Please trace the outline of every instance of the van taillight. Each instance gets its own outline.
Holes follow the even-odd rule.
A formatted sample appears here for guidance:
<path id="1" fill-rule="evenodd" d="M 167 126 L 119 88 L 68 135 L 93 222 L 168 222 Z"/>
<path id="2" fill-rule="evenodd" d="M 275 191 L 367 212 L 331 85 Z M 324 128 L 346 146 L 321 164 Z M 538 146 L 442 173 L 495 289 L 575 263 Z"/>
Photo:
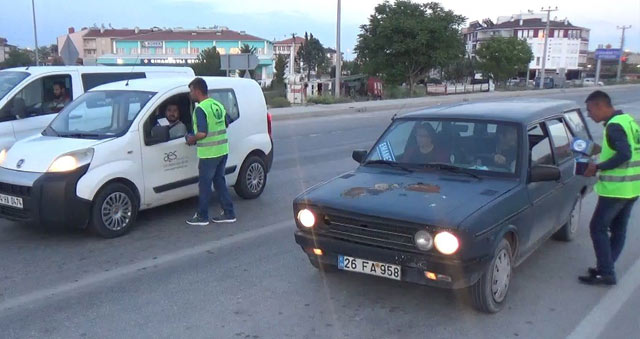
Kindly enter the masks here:
<path id="1" fill-rule="evenodd" d="M 269 113 L 267 113 L 267 123 L 268 133 L 271 138 L 272 138 L 272 115 Z"/>

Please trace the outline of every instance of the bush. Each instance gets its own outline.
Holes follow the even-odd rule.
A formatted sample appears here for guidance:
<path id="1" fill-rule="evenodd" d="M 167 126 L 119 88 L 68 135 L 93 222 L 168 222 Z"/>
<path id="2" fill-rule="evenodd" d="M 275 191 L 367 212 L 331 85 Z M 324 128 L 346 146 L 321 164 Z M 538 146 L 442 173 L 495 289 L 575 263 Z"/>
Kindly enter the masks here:
<path id="1" fill-rule="evenodd" d="M 327 104 L 349 103 L 354 101 L 351 98 L 345 97 L 336 98 L 332 96 L 313 96 L 307 98 L 307 103 L 316 104 L 322 104 L 329 105 Z"/>
<path id="2" fill-rule="evenodd" d="M 289 107 L 292 105 L 291 104 L 286 98 L 282 97 L 274 97 L 267 101 L 267 104 L 272 108 L 276 108 Z"/>

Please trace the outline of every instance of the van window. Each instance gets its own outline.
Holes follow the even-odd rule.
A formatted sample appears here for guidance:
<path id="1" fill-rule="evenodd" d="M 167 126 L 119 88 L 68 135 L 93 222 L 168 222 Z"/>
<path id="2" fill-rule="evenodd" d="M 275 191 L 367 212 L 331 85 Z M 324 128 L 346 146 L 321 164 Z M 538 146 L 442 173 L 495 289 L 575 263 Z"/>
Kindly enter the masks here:
<path id="1" fill-rule="evenodd" d="M 0 72 L 0 100 L 11 91 L 18 84 L 28 77 L 30 73 L 24 72 L 6 71 L 4 72 Z"/>
<path id="2" fill-rule="evenodd" d="M 530 161 L 531 167 L 538 165 L 553 165 L 553 158 L 550 144 L 550 140 L 540 125 L 536 125 L 529 128 L 528 135 L 530 154 Z"/>
<path id="3" fill-rule="evenodd" d="M 570 141 L 568 133 L 566 128 L 564 124 L 561 120 L 553 120 L 547 122 L 552 141 L 557 163 L 561 163 L 568 159 L 572 158 L 572 152 L 570 146 Z"/>
<path id="4" fill-rule="evenodd" d="M 146 78 L 146 74 L 143 72 L 123 72 L 121 73 L 85 73 L 81 75 L 84 91 L 87 91 L 98 86 L 108 83 L 126 80 L 133 79 L 142 79 Z"/>
<path id="5" fill-rule="evenodd" d="M 192 132 L 193 130 L 192 124 L 191 101 L 188 93 L 175 95 L 164 101 L 156 107 L 154 111 L 144 123 L 143 127 L 144 131 L 145 141 L 149 140 L 152 135 L 152 128 L 161 124 L 157 121 L 165 117 L 170 124 L 169 134 L 171 140 L 181 138 L 183 138 L 187 132 Z M 178 108 L 179 122 L 171 122 L 167 114 L 167 110 L 170 105 L 174 105 Z"/>
<path id="6" fill-rule="evenodd" d="M 36 79 L 27 85 L 10 100 L 2 112 L 2 120 L 4 121 L 54 113 L 57 113 L 72 101 L 72 83 L 70 74 L 59 74 Z"/>
<path id="7" fill-rule="evenodd" d="M 235 93 L 232 89 L 218 89 L 209 91 L 209 96 L 215 100 L 221 103 L 225 108 L 226 112 L 230 119 L 231 123 L 239 118 L 239 111 L 238 104 Z"/>

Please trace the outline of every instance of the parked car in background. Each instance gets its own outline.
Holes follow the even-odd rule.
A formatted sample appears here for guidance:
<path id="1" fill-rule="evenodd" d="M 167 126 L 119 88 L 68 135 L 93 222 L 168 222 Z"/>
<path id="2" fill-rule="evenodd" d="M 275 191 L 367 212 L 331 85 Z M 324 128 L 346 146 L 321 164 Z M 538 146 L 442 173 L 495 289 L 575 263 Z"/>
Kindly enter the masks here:
<path id="1" fill-rule="evenodd" d="M 582 85 L 585 87 L 595 87 L 596 85 L 595 78 L 584 78 L 582 82 Z M 604 84 L 602 81 L 598 81 L 597 86 L 604 86 Z"/>

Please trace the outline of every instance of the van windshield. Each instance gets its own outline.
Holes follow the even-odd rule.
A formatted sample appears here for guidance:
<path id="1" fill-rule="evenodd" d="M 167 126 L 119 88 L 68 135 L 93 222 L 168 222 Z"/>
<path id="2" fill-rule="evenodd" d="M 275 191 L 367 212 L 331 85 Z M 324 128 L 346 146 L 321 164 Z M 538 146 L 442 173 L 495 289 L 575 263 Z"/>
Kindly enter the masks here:
<path id="1" fill-rule="evenodd" d="M 23 72 L 8 71 L 4 72 L 0 72 L 0 100 L 9 93 L 9 92 L 30 75 L 28 72 Z"/>
<path id="2" fill-rule="evenodd" d="M 94 91 L 85 93 L 62 110 L 43 133 L 43 135 L 77 138 L 99 139 L 120 136 L 127 131 L 138 114 L 146 104 L 156 93 L 139 91 Z"/>

